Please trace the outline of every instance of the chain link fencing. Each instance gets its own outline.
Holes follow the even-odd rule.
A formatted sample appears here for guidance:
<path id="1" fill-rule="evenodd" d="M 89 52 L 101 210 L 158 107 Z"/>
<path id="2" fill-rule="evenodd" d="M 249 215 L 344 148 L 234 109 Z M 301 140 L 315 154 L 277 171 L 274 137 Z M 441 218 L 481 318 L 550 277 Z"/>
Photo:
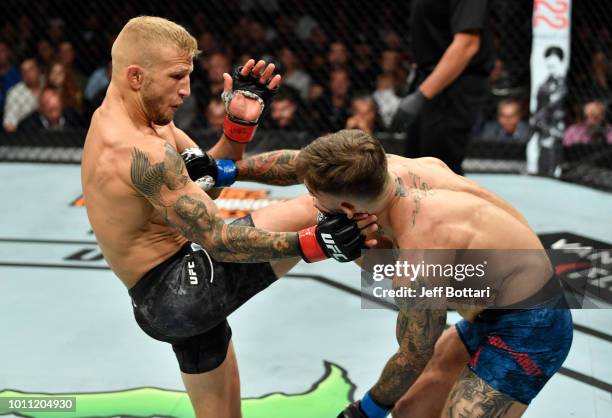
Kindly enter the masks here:
<path id="1" fill-rule="evenodd" d="M 221 131 L 225 109 L 219 98 L 222 88 L 222 74 L 252 56 L 276 63 L 285 82 L 257 134 L 250 152 L 278 148 L 299 148 L 321 134 L 349 127 L 373 131 L 389 152 L 402 153 L 407 136 L 393 130 L 391 122 L 405 85 L 415 71 L 410 54 L 412 42 L 409 29 L 410 2 L 354 0 L 222 0 L 166 2 L 155 0 L 137 3 L 114 0 L 92 3 L 69 0 L 4 0 L 0 5 L 0 107 L 3 131 L 0 135 L 0 161 L 33 161 L 80 162 L 80 151 L 92 113 L 102 101 L 109 82 L 111 42 L 130 17 L 145 15 L 163 16 L 183 25 L 196 37 L 202 53 L 195 63 L 191 81 L 191 95 L 176 115 L 174 122 L 204 147 L 213 144 Z M 568 78 L 562 178 L 612 191 L 612 129 L 609 125 L 612 67 L 610 62 L 612 3 L 592 0 L 574 0 L 572 10 L 571 61 Z M 490 0 L 490 21 L 494 34 L 497 61 L 490 75 L 490 89 L 464 163 L 465 171 L 480 172 L 517 173 L 525 172 L 525 148 L 529 133 L 530 64 L 533 0 Z M 494 128 L 512 131 L 510 140 L 500 141 L 493 137 Z"/>

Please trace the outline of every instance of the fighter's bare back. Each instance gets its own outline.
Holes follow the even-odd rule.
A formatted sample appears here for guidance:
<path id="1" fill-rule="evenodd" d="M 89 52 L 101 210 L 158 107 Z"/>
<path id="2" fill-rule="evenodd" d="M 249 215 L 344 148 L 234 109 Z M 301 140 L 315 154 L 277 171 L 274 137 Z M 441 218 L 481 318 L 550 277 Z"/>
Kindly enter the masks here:
<path id="1" fill-rule="evenodd" d="M 438 159 L 432 158 L 409 159 L 390 155 L 388 162 L 390 172 L 396 175 L 396 192 L 404 195 L 389 210 L 387 216 L 379 217 L 378 222 L 397 249 L 486 249 L 490 265 L 496 266 L 498 273 L 521 283 L 520 287 L 504 296 L 508 303 L 515 302 L 537 291 L 546 281 L 552 272 L 541 243 L 522 215 L 502 198 L 464 177 L 457 175 Z M 521 257 L 520 263 L 514 263 L 513 254 Z M 512 250 L 536 250 L 518 252 L 512 254 Z"/>

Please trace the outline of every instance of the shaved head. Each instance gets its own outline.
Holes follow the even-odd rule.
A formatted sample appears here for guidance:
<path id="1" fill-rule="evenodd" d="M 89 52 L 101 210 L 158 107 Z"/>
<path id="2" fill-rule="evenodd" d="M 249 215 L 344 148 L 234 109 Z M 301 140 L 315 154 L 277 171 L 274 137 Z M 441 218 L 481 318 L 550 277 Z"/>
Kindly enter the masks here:
<path id="1" fill-rule="evenodd" d="M 113 76 L 119 75 L 127 67 L 131 65 L 137 65 L 147 69 L 164 60 L 165 53 L 170 49 L 178 52 L 182 52 L 191 60 L 199 53 L 196 39 L 188 33 L 185 28 L 167 19 L 149 16 L 140 16 L 128 21 L 119 34 L 113 44 L 111 52 L 112 58 L 112 68 Z"/>

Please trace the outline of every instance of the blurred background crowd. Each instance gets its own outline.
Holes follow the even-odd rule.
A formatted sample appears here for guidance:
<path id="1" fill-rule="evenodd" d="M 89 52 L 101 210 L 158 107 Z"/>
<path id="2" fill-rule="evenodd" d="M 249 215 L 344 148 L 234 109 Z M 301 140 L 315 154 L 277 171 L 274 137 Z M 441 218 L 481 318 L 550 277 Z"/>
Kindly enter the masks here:
<path id="1" fill-rule="evenodd" d="M 92 113 L 103 99 L 110 75 L 110 48 L 117 33 L 129 18 L 144 14 L 164 16 L 184 25 L 197 39 L 202 53 L 196 61 L 191 80 L 191 96 L 176 115 L 175 124 L 190 132 L 221 131 L 225 109 L 220 99 L 223 74 L 250 57 L 259 58 L 276 63 L 283 78 L 283 84 L 260 130 L 304 132 L 310 137 L 347 127 L 392 134 L 399 129 L 392 123 L 398 104 L 414 74 L 411 46 L 416 40 L 409 37 L 410 1 L 373 2 L 365 0 L 221 0 L 168 2 L 155 0 L 139 3 L 111 0 L 100 2 L 81 2 L 70 0 L 3 0 L 0 9 L 0 111 L 3 132 L 35 133 L 52 130 L 86 130 Z M 582 0 L 573 2 L 570 68 L 567 79 L 566 121 L 563 145 L 569 147 L 582 144 L 612 144 L 611 110 L 612 52 L 611 2 Z M 473 129 L 473 137 L 488 141 L 525 143 L 530 135 L 529 116 L 531 25 L 533 0 L 490 0 L 490 20 L 494 35 L 496 61 L 490 74 L 488 99 Z"/>

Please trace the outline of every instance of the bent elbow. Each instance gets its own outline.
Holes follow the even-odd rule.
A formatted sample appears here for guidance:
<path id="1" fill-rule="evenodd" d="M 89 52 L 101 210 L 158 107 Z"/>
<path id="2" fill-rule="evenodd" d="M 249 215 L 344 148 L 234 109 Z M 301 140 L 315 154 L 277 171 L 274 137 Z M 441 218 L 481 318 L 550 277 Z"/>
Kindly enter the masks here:
<path id="1" fill-rule="evenodd" d="M 479 33 L 473 32 L 465 32 L 463 33 L 457 33 L 454 40 L 461 49 L 466 57 L 469 57 L 470 59 L 477 54 L 480 49 L 481 43 L 481 37 Z"/>
<path id="2" fill-rule="evenodd" d="M 464 51 L 465 55 L 469 57 L 470 59 L 474 57 L 478 52 L 480 49 L 480 44 L 481 44 L 479 35 L 474 37 L 470 37 L 470 38 L 463 46 Z"/>

